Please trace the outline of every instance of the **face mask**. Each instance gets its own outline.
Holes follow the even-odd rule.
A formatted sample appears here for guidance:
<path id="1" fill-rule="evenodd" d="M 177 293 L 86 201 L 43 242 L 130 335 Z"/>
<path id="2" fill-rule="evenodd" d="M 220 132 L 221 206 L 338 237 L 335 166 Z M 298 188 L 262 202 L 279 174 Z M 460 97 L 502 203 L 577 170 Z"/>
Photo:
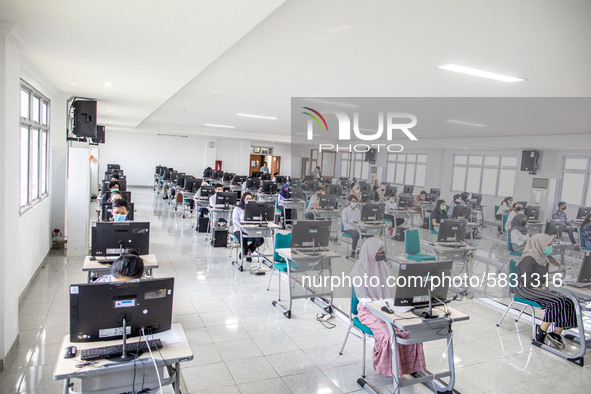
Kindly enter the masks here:
<path id="1" fill-rule="evenodd" d="M 121 214 L 115 214 L 114 212 L 113 216 L 113 220 L 116 222 L 121 222 L 126 220 L 127 219 L 127 215 Z"/>
<path id="2" fill-rule="evenodd" d="M 544 249 L 543 254 L 547 255 L 551 255 L 553 252 L 553 246 L 546 246 L 545 251 Z"/>
<path id="3" fill-rule="evenodd" d="M 353 208 L 357 207 L 358 203 L 356 202 L 351 202 L 351 207 Z"/>
<path id="4" fill-rule="evenodd" d="M 509 206 L 512 206 L 513 202 L 511 201 L 507 202 L 508 207 Z"/>
<path id="5" fill-rule="evenodd" d="M 521 211 L 521 207 L 517 207 L 516 206 L 515 211 L 520 212 Z"/>
<path id="6" fill-rule="evenodd" d="M 446 208 L 446 205 L 441 205 L 440 208 L 443 212 Z"/>
<path id="7" fill-rule="evenodd" d="M 422 196 L 419 198 L 424 201 L 426 199 L 424 198 L 426 197 Z"/>
<path id="8" fill-rule="evenodd" d="M 378 252 L 375 257 L 375 260 L 378 261 L 385 261 L 386 259 L 385 253 L 383 252 Z"/>
<path id="9" fill-rule="evenodd" d="M 114 188 L 110 190 L 112 191 L 110 192 L 118 192 L 119 190 L 119 188 Z"/>

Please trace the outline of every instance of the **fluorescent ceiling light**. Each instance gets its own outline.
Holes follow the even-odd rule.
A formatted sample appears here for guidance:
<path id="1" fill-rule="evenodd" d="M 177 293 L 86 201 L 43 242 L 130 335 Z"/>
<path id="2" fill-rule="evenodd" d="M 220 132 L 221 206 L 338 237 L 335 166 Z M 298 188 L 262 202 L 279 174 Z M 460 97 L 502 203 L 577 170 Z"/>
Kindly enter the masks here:
<path id="1" fill-rule="evenodd" d="M 112 87 L 115 85 L 111 82 L 105 82 L 104 85 L 106 87 Z"/>
<path id="2" fill-rule="evenodd" d="M 322 104 L 337 106 L 349 108 L 359 108 L 359 106 L 355 104 L 339 102 L 321 99 L 315 98 L 306 98 L 302 99 L 304 101 Z"/>
<path id="3" fill-rule="evenodd" d="M 483 124 L 470 122 L 458 120 L 450 119 L 448 119 L 447 122 L 457 124 L 470 126 L 479 127 L 487 127 L 487 125 Z"/>
<path id="4" fill-rule="evenodd" d="M 265 119 L 276 120 L 279 118 L 275 117 L 258 115 L 247 114 L 241 113 L 236 114 L 239 116 L 256 118 Z"/>
<path id="5" fill-rule="evenodd" d="M 452 64 L 446 64 L 435 67 L 441 69 L 470 75 L 485 78 L 511 83 L 514 82 L 524 81 L 524 79 L 516 77 L 485 71 L 463 66 Z"/>
<path id="6" fill-rule="evenodd" d="M 211 127 L 228 128 L 233 129 L 236 127 L 234 126 L 227 125 L 213 124 L 205 124 L 203 125 Z"/>

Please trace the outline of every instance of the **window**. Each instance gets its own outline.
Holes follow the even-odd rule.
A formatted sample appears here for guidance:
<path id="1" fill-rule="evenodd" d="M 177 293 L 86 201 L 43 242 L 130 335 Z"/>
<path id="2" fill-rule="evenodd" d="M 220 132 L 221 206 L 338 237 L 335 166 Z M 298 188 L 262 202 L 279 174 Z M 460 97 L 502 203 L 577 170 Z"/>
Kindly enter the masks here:
<path id="1" fill-rule="evenodd" d="M 21 80 L 20 105 L 20 190 L 20 209 L 22 213 L 46 197 L 48 190 L 47 186 L 49 126 L 50 101 L 34 88 L 25 82 Z"/>
<path id="2" fill-rule="evenodd" d="M 390 182 L 399 185 L 405 185 L 405 184 L 424 187 L 426 182 L 426 172 L 427 154 L 415 154 L 389 153 L 387 157 L 386 170 L 386 182 Z"/>
<path id="3" fill-rule="evenodd" d="M 351 158 L 351 153 L 349 152 L 339 152 L 340 158 L 340 177 L 345 177 L 350 178 Z"/>
<path id="4" fill-rule="evenodd" d="M 563 156 L 561 184 L 560 185 L 560 194 L 559 201 L 565 201 L 568 205 L 583 206 L 591 206 L 591 157 L 579 156 Z"/>
<path id="5" fill-rule="evenodd" d="M 517 156 L 483 155 L 454 155 L 454 163 L 452 175 L 452 191 L 461 192 L 465 191 L 481 193 L 486 195 L 499 196 L 507 196 L 513 194 L 517 162 Z"/>
<path id="6" fill-rule="evenodd" d="M 358 179 L 369 179 L 369 162 L 365 161 L 365 152 L 354 152 L 353 155 L 353 164 L 352 168 L 353 176 Z"/>

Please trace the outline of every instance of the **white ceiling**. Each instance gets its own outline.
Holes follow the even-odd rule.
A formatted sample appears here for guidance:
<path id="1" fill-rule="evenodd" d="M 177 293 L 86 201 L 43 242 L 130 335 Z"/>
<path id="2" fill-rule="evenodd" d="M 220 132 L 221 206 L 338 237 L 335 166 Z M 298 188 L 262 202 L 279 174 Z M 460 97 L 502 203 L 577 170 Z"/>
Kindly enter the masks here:
<path id="1" fill-rule="evenodd" d="M 528 0 L 518 1 L 460 0 L 454 1 L 362 0 L 212 1 L 76 1 L 72 0 L 34 1 L 3 0 L 2 18 L 17 21 L 33 43 L 24 50 L 25 55 L 59 90 L 71 95 L 99 98 L 99 120 L 113 130 L 136 130 L 198 134 L 255 139 L 261 141 L 289 141 L 291 97 L 313 96 L 376 97 L 591 97 L 591 22 L 591 3 L 587 0 Z M 525 78 L 523 82 L 510 84 L 456 74 L 434 68 L 445 63 L 454 63 Z M 591 125 L 571 122 L 576 130 L 560 129 L 555 133 L 591 133 Z M 278 121 L 238 117 L 237 112 L 279 117 Z M 522 128 L 520 134 L 535 135 L 540 132 L 535 122 Z M 234 130 L 205 127 L 205 123 L 234 125 Z M 422 138 L 441 137 L 440 130 L 422 131 Z M 479 137 L 492 136 L 499 130 L 487 128 L 479 131 Z M 466 137 L 464 127 L 451 128 L 445 129 Z M 112 88 L 102 86 L 107 79 L 116 85 Z"/>

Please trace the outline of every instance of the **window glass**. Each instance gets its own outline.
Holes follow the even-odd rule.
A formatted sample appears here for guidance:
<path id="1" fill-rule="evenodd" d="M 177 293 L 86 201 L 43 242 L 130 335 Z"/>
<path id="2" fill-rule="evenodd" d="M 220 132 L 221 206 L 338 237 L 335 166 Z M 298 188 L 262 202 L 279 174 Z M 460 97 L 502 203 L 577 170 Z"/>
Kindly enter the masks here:
<path id="1" fill-rule="evenodd" d="M 517 165 L 517 157 L 511 156 L 504 156 L 502 157 L 501 158 L 501 166 L 504 167 L 511 167 L 515 168 Z"/>
<path id="2" fill-rule="evenodd" d="M 395 169 L 396 165 L 393 163 L 388 163 L 387 166 L 387 182 L 395 182 Z"/>
<path id="3" fill-rule="evenodd" d="M 47 131 L 42 131 L 41 134 L 40 162 L 40 195 L 46 194 L 47 190 L 47 170 L 48 166 L 47 159 Z"/>
<path id="4" fill-rule="evenodd" d="M 426 165 L 422 164 L 418 164 L 416 168 L 416 176 L 415 178 L 414 185 L 424 187 L 426 182 L 425 183 L 426 173 Z"/>
<path id="5" fill-rule="evenodd" d="M 497 195 L 502 196 L 508 196 L 513 195 L 514 188 L 515 176 L 516 170 L 502 169 L 499 172 L 499 183 Z"/>
<path id="6" fill-rule="evenodd" d="M 396 167 L 396 176 L 395 180 L 396 184 L 404 184 L 405 164 L 403 163 L 398 163 Z"/>
<path id="7" fill-rule="evenodd" d="M 419 154 L 418 156 L 417 154 L 417 162 L 422 163 L 426 163 L 427 161 L 427 155 L 423 154 Z"/>
<path id="8" fill-rule="evenodd" d="M 495 167 L 499 165 L 499 156 L 485 156 L 484 159 L 484 165 L 487 166 L 495 166 Z"/>
<path id="9" fill-rule="evenodd" d="M 497 180 L 498 172 L 498 168 L 483 168 L 482 182 L 481 193 L 483 194 L 495 196 L 496 194 Z M 498 157 L 497 160 L 498 162 Z"/>
<path id="10" fill-rule="evenodd" d="M 562 185 L 561 196 L 561 200 L 566 202 L 567 204 L 580 205 L 582 199 L 583 187 L 585 179 L 585 174 L 579 173 L 571 173 L 565 172 L 563 176 Z"/>
<path id="11" fill-rule="evenodd" d="M 39 98 L 35 96 L 33 98 L 32 118 L 32 120 L 35 122 L 39 122 L 40 120 L 40 98 Z"/>
<path id="12" fill-rule="evenodd" d="M 21 145 L 20 150 L 20 205 L 23 206 L 28 204 L 28 184 L 29 162 L 29 131 L 28 127 L 22 127 L 21 125 L 20 140 Z"/>
<path id="13" fill-rule="evenodd" d="M 586 170 L 587 168 L 587 159 L 579 158 L 565 158 L 564 164 L 564 168 L 567 169 L 582 170 Z"/>
<path id="14" fill-rule="evenodd" d="M 469 165 L 482 165 L 483 160 L 483 156 L 477 155 L 470 155 L 469 158 Z"/>
<path id="15" fill-rule="evenodd" d="M 414 180 L 415 164 L 411 164 L 407 163 L 406 167 L 406 171 L 405 175 L 404 184 L 407 184 L 414 185 Z"/>
<path id="16" fill-rule="evenodd" d="M 481 168 L 479 167 L 469 167 L 468 170 L 467 175 L 466 190 L 464 191 L 473 192 L 479 192 L 480 188 Z"/>
<path id="17" fill-rule="evenodd" d="M 31 193 L 30 200 L 33 201 L 39 197 L 39 133 L 39 129 L 32 129 L 31 134 L 31 185 Z"/>
<path id="18" fill-rule="evenodd" d="M 48 103 L 44 101 L 42 104 L 41 113 L 41 123 L 44 125 L 48 125 Z"/>
<path id="19" fill-rule="evenodd" d="M 452 190 L 455 191 L 464 191 L 464 186 L 466 175 L 466 167 L 454 167 L 453 171 L 452 182 Z"/>
<path id="20" fill-rule="evenodd" d="M 30 94 L 27 90 L 21 89 L 21 97 L 20 110 L 20 114 L 21 118 L 29 119 L 30 113 L 29 115 L 30 105 Z"/>
<path id="21" fill-rule="evenodd" d="M 454 160 L 454 164 L 467 164 L 467 156 L 463 155 L 455 155 Z"/>

